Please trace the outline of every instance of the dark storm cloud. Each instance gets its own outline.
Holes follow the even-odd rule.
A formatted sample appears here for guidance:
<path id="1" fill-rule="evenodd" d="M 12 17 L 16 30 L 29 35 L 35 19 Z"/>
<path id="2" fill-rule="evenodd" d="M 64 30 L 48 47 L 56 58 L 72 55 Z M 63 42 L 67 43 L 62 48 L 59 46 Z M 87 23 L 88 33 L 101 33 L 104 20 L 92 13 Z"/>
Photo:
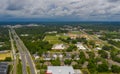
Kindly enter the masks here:
<path id="1" fill-rule="evenodd" d="M 47 18 L 51 18 L 58 17 L 56 18 L 69 16 L 69 20 L 70 19 L 77 17 L 75 18 L 87 19 L 85 18 L 93 19 L 94 16 L 98 18 L 98 19 L 103 17 L 103 18 L 107 17 L 106 18 L 109 16 L 112 16 L 112 19 L 115 14 L 115 18 L 114 16 L 115 19 L 116 15 L 120 16 L 120 15 L 118 15 L 120 12 L 120 0 L 0 0 L 0 15 L 7 15 L 2 17 L 6 17 L 8 15 L 15 17 L 19 17 L 32 18 L 41 18 L 45 17 Z"/>
<path id="2" fill-rule="evenodd" d="M 5 9 L 13 11 L 14 10 L 19 10 L 23 9 L 23 7 L 16 4 L 11 4 Z"/>

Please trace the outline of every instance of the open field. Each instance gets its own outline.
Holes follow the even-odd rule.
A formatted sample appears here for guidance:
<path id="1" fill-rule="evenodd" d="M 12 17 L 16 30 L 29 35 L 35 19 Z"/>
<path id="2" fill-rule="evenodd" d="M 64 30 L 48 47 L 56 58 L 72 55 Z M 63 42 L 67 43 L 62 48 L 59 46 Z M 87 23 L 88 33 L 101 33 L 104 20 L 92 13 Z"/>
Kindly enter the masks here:
<path id="1" fill-rule="evenodd" d="M 81 34 L 81 32 L 79 31 L 72 31 L 69 33 L 76 34 Z"/>
<path id="2" fill-rule="evenodd" d="M 3 60 L 7 57 L 11 57 L 11 56 L 10 52 L 6 53 L 0 53 L 0 60 Z"/>
<path id="3" fill-rule="evenodd" d="M 58 36 L 52 36 L 48 35 L 43 39 L 46 41 L 50 42 L 51 44 L 62 43 L 62 41 L 60 41 Z"/>
<path id="4" fill-rule="evenodd" d="M 61 35 L 47 35 L 44 39 L 44 41 L 47 41 L 51 43 L 52 44 L 56 44 L 63 43 L 60 39 L 59 41 L 59 37 L 63 38 L 67 38 L 68 37 L 63 35 L 59 34 Z"/>

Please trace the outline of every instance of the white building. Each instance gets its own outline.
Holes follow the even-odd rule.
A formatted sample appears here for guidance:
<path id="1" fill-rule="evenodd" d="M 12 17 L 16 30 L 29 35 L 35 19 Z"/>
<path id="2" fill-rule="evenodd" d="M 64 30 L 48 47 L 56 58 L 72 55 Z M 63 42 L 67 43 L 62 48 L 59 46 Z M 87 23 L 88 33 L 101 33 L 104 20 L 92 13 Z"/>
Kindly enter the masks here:
<path id="1" fill-rule="evenodd" d="M 58 50 L 62 50 L 66 48 L 67 47 L 63 44 L 57 44 L 53 45 L 52 49 Z"/>
<path id="2" fill-rule="evenodd" d="M 102 50 L 102 48 L 98 47 L 96 47 L 95 50 Z"/>
<path id="3" fill-rule="evenodd" d="M 22 34 L 19 36 L 30 36 L 27 34 Z"/>
<path id="4" fill-rule="evenodd" d="M 74 70 L 75 72 L 75 74 L 82 74 L 81 70 L 79 69 Z"/>
<path id="5" fill-rule="evenodd" d="M 120 39 L 112 39 L 117 42 L 120 41 Z"/>
<path id="6" fill-rule="evenodd" d="M 32 55 L 34 56 L 35 60 L 41 58 L 36 54 Z"/>
<path id="7" fill-rule="evenodd" d="M 48 66 L 48 68 L 46 72 L 46 74 L 75 74 L 74 70 L 72 66 Z"/>
<path id="8" fill-rule="evenodd" d="M 81 49 L 82 50 L 86 50 L 86 48 L 79 42 L 76 44 L 75 44 L 79 50 Z"/>
<path id="9" fill-rule="evenodd" d="M 0 45 L 0 47 L 3 47 L 3 45 Z"/>

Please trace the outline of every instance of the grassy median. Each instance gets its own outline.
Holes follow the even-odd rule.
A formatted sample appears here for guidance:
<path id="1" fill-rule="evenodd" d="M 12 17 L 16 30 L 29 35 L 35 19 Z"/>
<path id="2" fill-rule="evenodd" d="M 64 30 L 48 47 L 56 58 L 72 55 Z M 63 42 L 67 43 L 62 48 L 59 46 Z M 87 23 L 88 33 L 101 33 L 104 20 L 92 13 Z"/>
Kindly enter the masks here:
<path id="1" fill-rule="evenodd" d="M 17 74 L 22 74 L 22 65 L 20 59 L 19 62 L 17 65 Z"/>

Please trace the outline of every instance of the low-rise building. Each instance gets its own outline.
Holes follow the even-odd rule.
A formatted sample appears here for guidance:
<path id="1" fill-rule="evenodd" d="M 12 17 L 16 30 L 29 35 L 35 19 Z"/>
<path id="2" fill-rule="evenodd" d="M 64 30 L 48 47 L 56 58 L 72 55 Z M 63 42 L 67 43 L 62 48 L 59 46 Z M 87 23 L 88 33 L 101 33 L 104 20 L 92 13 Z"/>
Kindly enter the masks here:
<path id="1" fill-rule="evenodd" d="M 3 47 L 3 45 L 0 45 L 0 47 Z"/>
<path id="2" fill-rule="evenodd" d="M 74 60 L 79 60 L 80 59 L 79 54 L 76 54 L 75 58 L 74 56 Z"/>
<path id="3" fill-rule="evenodd" d="M 96 47 L 95 50 L 102 50 L 102 48 L 98 47 Z"/>
<path id="4" fill-rule="evenodd" d="M 68 59 L 72 59 L 72 55 L 70 53 L 66 53 L 66 56 L 63 58 Z"/>
<path id="5" fill-rule="evenodd" d="M 57 44 L 53 45 L 52 49 L 57 50 L 62 50 L 66 48 L 67 47 L 63 44 Z"/>
<path id="6" fill-rule="evenodd" d="M 26 34 L 21 34 L 20 36 L 21 36 L 25 37 L 30 35 Z"/>
<path id="7" fill-rule="evenodd" d="M 6 63 L 0 63 L 0 74 L 8 74 L 8 64 Z"/>
<path id="8" fill-rule="evenodd" d="M 52 59 L 51 55 L 48 53 L 46 53 L 41 56 L 43 56 L 43 60 L 48 60 L 48 61 Z"/>
<path id="9" fill-rule="evenodd" d="M 113 41 L 117 41 L 116 42 L 120 41 L 120 39 L 113 39 Z"/>
<path id="10" fill-rule="evenodd" d="M 81 70 L 77 69 L 73 71 L 75 71 L 75 74 L 82 74 Z"/>
<path id="11" fill-rule="evenodd" d="M 41 58 L 36 54 L 32 55 L 34 56 L 35 60 Z"/>
<path id="12" fill-rule="evenodd" d="M 46 72 L 46 74 L 75 74 L 74 70 L 72 66 L 48 66 L 48 68 Z"/>
<path id="13" fill-rule="evenodd" d="M 75 44 L 79 50 L 81 49 L 82 50 L 86 50 L 86 48 L 79 42 L 76 44 Z"/>
<path id="14" fill-rule="evenodd" d="M 0 42 L 0 47 L 4 47 L 2 46 L 6 43 L 3 42 Z"/>

